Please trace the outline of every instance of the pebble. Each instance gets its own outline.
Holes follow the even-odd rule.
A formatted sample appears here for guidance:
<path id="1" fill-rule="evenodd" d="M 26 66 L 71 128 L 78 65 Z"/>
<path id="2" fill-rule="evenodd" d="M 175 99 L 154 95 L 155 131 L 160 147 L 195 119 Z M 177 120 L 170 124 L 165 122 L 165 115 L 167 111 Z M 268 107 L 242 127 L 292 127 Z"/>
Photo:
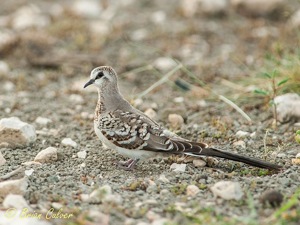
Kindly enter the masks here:
<path id="1" fill-rule="evenodd" d="M 87 152 L 85 151 L 81 151 L 77 152 L 77 154 L 78 158 L 85 159 L 87 155 Z"/>
<path id="2" fill-rule="evenodd" d="M 162 182 L 163 183 L 169 183 L 170 182 L 166 177 L 164 174 L 161 174 L 158 179 L 158 181 Z"/>
<path id="3" fill-rule="evenodd" d="M 22 30 L 33 27 L 37 28 L 44 27 L 50 24 L 50 19 L 48 15 L 44 13 L 42 13 L 40 9 L 35 5 L 31 4 L 26 6 L 21 7 L 15 12 L 11 22 L 12 27 L 16 30 Z"/>
<path id="4" fill-rule="evenodd" d="M 69 100 L 72 102 L 74 102 L 80 104 L 84 102 L 84 100 L 82 96 L 77 94 L 72 94 L 69 96 Z"/>
<path id="5" fill-rule="evenodd" d="M 21 209 L 26 208 L 30 209 L 30 207 L 27 203 L 23 196 L 22 195 L 12 194 L 8 194 L 5 198 L 2 204 L 3 204 L 4 208 L 13 208 L 23 210 Z"/>
<path id="6" fill-rule="evenodd" d="M 12 47 L 16 46 L 16 44 L 18 41 L 18 36 L 13 31 L 5 29 L 1 29 L 0 36 L 0 52 L 5 53 L 5 52 L 10 50 Z M 2 69 L 4 69 L 4 73 L 7 69 L 5 65 L 4 66 Z"/>
<path id="7" fill-rule="evenodd" d="M 4 143 L 9 147 L 21 147 L 26 146 L 35 141 L 36 139 L 36 135 L 35 128 L 31 125 L 27 123 L 21 121 L 19 118 L 15 117 L 11 117 L 9 118 L 4 118 L 0 120 L 0 144 Z"/>
<path id="8" fill-rule="evenodd" d="M 170 125 L 173 129 L 177 129 L 181 128 L 182 124 L 183 126 L 184 120 L 181 115 L 175 114 L 169 114 L 168 116 L 168 120 L 170 124 Z"/>
<path id="9" fill-rule="evenodd" d="M 193 17 L 197 11 L 198 7 L 198 0 L 181 0 L 180 8 L 182 12 L 182 14 L 186 17 Z"/>
<path id="10" fill-rule="evenodd" d="M 181 164 L 173 163 L 170 167 L 170 169 L 176 172 L 185 172 L 186 168 L 186 164 Z"/>
<path id="11" fill-rule="evenodd" d="M 140 28 L 142 29 L 138 29 L 134 31 L 130 34 L 130 38 L 134 41 L 141 41 L 147 37 L 148 35 L 149 37 L 149 34 L 147 30 L 148 29 Z"/>
<path id="12" fill-rule="evenodd" d="M 177 63 L 172 59 L 167 57 L 160 57 L 156 59 L 153 64 L 156 68 L 162 71 L 167 71 L 173 69 L 175 66 L 176 68 Z"/>
<path id="13" fill-rule="evenodd" d="M 100 203 L 106 198 L 111 195 L 112 195 L 112 190 L 110 186 L 109 185 L 105 185 L 103 186 L 98 188 L 91 192 L 88 199 L 88 202 L 93 203 Z"/>
<path id="14" fill-rule="evenodd" d="M 4 181 L 0 182 L 0 197 L 3 197 L 8 195 L 9 194 L 18 194 L 23 195 L 25 192 L 28 186 L 28 182 L 27 182 L 26 178 L 21 178 L 23 179 L 12 180 Z"/>
<path id="15" fill-rule="evenodd" d="M 37 117 L 35 121 L 36 123 L 42 125 L 46 125 L 53 122 L 51 121 L 53 120 L 43 117 Z"/>
<path id="16" fill-rule="evenodd" d="M 32 175 L 34 171 L 34 169 L 28 169 L 30 170 L 25 170 L 25 172 L 24 172 L 27 177 L 28 175 L 28 177 Z"/>
<path id="17" fill-rule="evenodd" d="M 53 147 L 49 147 L 39 152 L 36 156 L 34 160 L 34 161 L 42 163 L 49 163 L 57 160 L 58 156 L 57 155 L 57 148 Z"/>
<path id="18" fill-rule="evenodd" d="M 209 189 L 213 192 L 214 196 L 218 196 L 226 200 L 230 200 L 234 199 L 235 200 L 239 200 L 243 197 L 243 193 L 240 185 L 238 182 L 226 181 L 220 181 L 216 183 Z"/>
<path id="19" fill-rule="evenodd" d="M 289 25 L 290 23 L 290 27 L 296 29 L 300 28 L 300 9 L 298 9 L 290 18 L 288 22 Z"/>
<path id="20" fill-rule="evenodd" d="M 283 197 L 282 193 L 276 190 L 266 190 L 260 197 L 260 202 L 264 205 L 269 204 L 273 207 L 279 207 L 283 201 Z"/>
<path id="21" fill-rule="evenodd" d="M 156 24 L 163 24 L 161 23 L 165 22 L 167 16 L 165 11 L 159 10 L 159 11 L 153 12 L 151 16 L 151 21 Z"/>
<path id="22" fill-rule="evenodd" d="M 0 166 L 4 165 L 6 162 L 6 161 L 1 152 L 0 150 Z"/>
<path id="23" fill-rule="evenodd" d="M 151 108 L 149 108 L 145 110 L 144 114 L 148 116 L 150 119 L 154 119 L 157 115 L 157 113 Z"/>
<path id="24" fill-rule="evenodd" d="M 255 139 L 257 135 L 256 132 L 252 132 L 250 135 L 251 138 L 254 139 Z"/>
<path id="25" fill-rule="evenodd" d="M 184 97 L 177 97 L 172 100 L 176 103 L 180 103 L 184 102 Z"/>
<path id="26" fill-rule="evenodd" d="M 284 153 L 278 153 L 277 156 L 279 158 L 285 158 L 286 156 L 286 154 Z"/>
<path id="27" fill-rule="evenodd" d="M 235 147 L 240 147 L 245 149 L 246 147 L 246 143 L 244 141 L 240 140 L 233 143 L 234 148 Z"/>
<path id="28" fill-rule="evenodd" d="M 72 4 L 72 6 L 71 10 L 77 14 L 78 15 L 87 18 L 96 18 L 100 16 L 98 15 L 101 15 L 102 10 L 100 5 L 98 1 L 92 1 L 78 0 Z"/>
<path id="29" fill-rule="evenodd" d="M 198 0 L 199 4 L 200 2 L 199 10 L 204 13 L 210 15 L 215 15 L 219 14 L 224 13 L 227 11 L 228 5 L 228 1 L 226 0 Z"/>
<path id="30" fill-rule="evenodd" d="M 197 193 L 201 190 L 195 185 L 188 185 L 186 189 L 186 192 L 187 196 L 192 196 L 192 197 L 196 195 L 197 195 Z"/>
<path id="31" fill-rule="evenodd" d="M 296 158 L 299 158 L 300 160 L 300 154 L 299 152 L 296 156 Z"/>
<path id="32" fill-rule="evenodd" d="M 61 143 L 65 146 L 70 146 L 76 148 L 77 147 L 77 143 L 70 138 L 64 138 Z"/>
<path id="33" fill-rule="evenodd" d="M 15 88 L 15 87 L 14 83 L 10 82 L 11 81 L 6 81 L 5 83 L 4 81 L 3 88 L 4 90 L 8 92 L 12 92 Z M 1 71 L 0 72 L 1 75 Z M 0 69 L 1 70 L 1 67 Z"/>
<path id="34" fill-rule="evenodd" d="M 298 94 L 294 93 L 289 93 L 275 97 L 274 102 L 276 104 L 277 110 L 277 116 L 279 121 L 282 122 L 287 122 L 291 120 L 299 121 L 300 119 L 300 97 Z"/>
<path id="35" fill-rule="evenodd" d="M 0 75 L 7 75 L 9 73 L 10 69 L 8 65 L 5 61 L 0 61 Z M 1 38 L 1 35 L 0 37 Z M 1 43 L 1 40 L 0 41 Z"/>
<path id="36" fill-rule="evenodd" d="M 196 167 L 203 167 L 207 164 L 206 163 L 204 160 L 200 159 L 194 159 L 193 161 L 193 165 Z"/>
<path id="37" fill-rule="evenodd" d="M 243 138 L 249 136 L 250 134 L 251 133 L 247 132 L 239 130 L 239 131 L 236 132 L 236 137 L 239 138 Z"/>

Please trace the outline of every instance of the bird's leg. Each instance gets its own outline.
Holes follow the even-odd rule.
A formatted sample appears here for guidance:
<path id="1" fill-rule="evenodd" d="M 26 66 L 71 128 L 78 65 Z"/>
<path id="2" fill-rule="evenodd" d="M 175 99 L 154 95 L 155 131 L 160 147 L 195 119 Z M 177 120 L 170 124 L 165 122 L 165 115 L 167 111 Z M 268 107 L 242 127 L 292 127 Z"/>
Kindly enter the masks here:
<path id="1" fill-rule="evenodd" d="M 139 160 L 140 159 L 130 159 L 126 161 L 122 161 L 118 162 L 118 167 L 123 169 L 126 170 L 133 170 L 134 167 Z"/>

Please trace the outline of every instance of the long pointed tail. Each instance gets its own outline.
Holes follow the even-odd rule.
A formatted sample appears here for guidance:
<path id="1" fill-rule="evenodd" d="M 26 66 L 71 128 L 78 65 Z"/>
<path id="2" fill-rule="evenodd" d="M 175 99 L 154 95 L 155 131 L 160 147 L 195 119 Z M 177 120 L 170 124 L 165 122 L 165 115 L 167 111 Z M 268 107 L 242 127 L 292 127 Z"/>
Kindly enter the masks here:
<path id="1" fill-rule="evenodd" d="M 202 155 L 209 156 L 218 157 L 235 161 L 241 162 L 257 167 L 273 170 L 277 170 L 281 169 L 281 166 L 275 164 L 259 159 L 241 155 L 224 151 L 214 148 L 202 148 L 202 150 L 197 154 L 198 153 L 193 153 L 193 155 Z"/>

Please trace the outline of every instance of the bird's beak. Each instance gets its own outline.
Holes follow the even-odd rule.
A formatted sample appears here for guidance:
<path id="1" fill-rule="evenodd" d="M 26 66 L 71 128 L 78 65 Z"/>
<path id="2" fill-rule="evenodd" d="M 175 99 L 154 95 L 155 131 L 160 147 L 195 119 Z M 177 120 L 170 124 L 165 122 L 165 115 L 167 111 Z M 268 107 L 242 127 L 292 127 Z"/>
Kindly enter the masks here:
<path id="1" fill-rule="evenodd" d="M 85 88 L 90 85 L 94 83 L 96 81 L 93 79 L 89 80 L 84 86 L 84 88 Z"/>

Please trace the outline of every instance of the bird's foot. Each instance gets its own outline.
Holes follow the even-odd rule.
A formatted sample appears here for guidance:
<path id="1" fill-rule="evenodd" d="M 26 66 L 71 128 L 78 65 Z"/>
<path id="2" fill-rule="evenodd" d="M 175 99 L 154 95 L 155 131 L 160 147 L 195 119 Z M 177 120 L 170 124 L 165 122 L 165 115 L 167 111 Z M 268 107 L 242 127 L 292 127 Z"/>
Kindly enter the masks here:
<path id="1" fill-rule="evenodd" d="M 140 159 L 130 159 L 126 161 L 119 161 L 118 163 L 118 167 L 123 169 L 129 171 L 133 170 L 136 164 L 139 160 Z"/>

